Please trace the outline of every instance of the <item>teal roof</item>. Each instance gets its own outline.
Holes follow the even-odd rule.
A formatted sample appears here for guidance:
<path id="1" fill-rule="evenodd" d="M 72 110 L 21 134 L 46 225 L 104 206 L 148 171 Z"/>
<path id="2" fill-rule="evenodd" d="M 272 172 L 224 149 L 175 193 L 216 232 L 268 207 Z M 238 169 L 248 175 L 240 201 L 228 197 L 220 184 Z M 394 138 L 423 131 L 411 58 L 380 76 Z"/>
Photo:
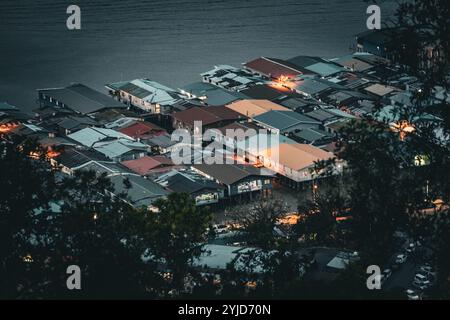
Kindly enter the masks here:
<path id="1" fill-rule="evenodd" d="M 6 102 L 0 102 L 0 111 L 13 111 L 11 110 L 17 111 L 18 109 L 17 107 L 13 106 Z"/>
<path id="2" fill-rule="evenodd" d="M 286 129 L 298 124 L 304 123 L 321 124 L 318 121 L 308 117 L 296 112 L 291 111 L 287 111 L 271 110 L 273 111 L 266 112 L 254 118 L 255 121 L 269 126 L 281 130 Z"/>
<path id="3" fill-rule="evenodd" d="M 315 64 L 314 64 L 307 67 L 305 68 L 307 69 L 316 73 L 317 73 L 322 76 L 328 76 L 344 70 L 346 70 L 345 69 L 336 65 L 331 63 L 326 63 L 320 62 Z"/>
<path id="4" fill-rule="evenodd" d="M 123 192 L 126 192 L 132 204 L 137 207 L 146 207 L 151 205 L 155 201 L 168 195 L 170 193 L 164 189 L 155 182 L 140 176 L 130 175 L 116 175 L 109 177 L 114 187 L 116 194 L 119 194 Z M 131 184 L 131 188 L 127 189 L 124 182 L 127 178 Z"/>

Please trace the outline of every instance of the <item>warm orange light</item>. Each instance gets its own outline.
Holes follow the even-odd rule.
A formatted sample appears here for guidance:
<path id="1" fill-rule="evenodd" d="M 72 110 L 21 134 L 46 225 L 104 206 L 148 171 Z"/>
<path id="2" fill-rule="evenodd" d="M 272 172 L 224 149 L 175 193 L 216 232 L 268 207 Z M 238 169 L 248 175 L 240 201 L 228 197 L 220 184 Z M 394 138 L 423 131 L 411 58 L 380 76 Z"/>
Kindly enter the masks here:
<path id="1" fill-rule="evenodd" d="M 341 217 L 336 217 L 335 219 L 338 223 L 339 221 L 343 221 L 353 218 L 350 216 L 345 216 Z"/>
<path id="2" fill-rule="evenodd" d="M 9 123 L 7 124 L 1 125 L 0 128 L 0 133 L 8 133 L 12 130 L 18 127 L 18 124 Z"/>
<path id="3" fill-rule="evenodd" d="M 254 167 L 259 168 L 261 168 L 265 166 L 260 162 L 259 161 L 255 163 L 254 166 Z"/>
<path id="4" fill-rule="evenodd" d="M 40 153 L 35 151 L 29 153 L 29 157 L 33 159 L 37 159 L 36 160 L 40 158 Z"/>
<path id="5" fill-rule="evenodd" d="M 58 152 L 54 150 L 49 149 L 47 152 L 47 157 L 51 159 L 56 157 L 60 155 L 60 152 Z"/>
<path id="6" fill-rule="evenodd" d="M 283 84 L 289 81 L 291 79 L 288 76 L 282 75 L 277 79 L 277 83 L 278 82 Z"/>
<path id="7" fill-rule="evenodd" d="M 233 161 L 233 163 L 243 164 L 247 163 L 246 162 L 243 158 L 238 156 L 237 154 L 232 154 L 234 155 L 226 155 L 226 159 L 229 159 Z"/>
<path id="8" fill-rule="evenodd" d="M 288 215 L 278 219 L 278 221 L 280 224 L 289 225 L 293 225 L 297 224 L 297 223 L 300 218 L 301 217 L 297 214 L 292 214 Z"/>
<path id="9" fill-rule="evenodd" d="M 402 141 L 403 141 L 407 135 L 415 131 L 415 127 L 406 120 L 403 120 L 396 123 L 394 123 L 391 125 L 392 129 L 396 132 L 399 132 L 401 142 Z"/>
<path id="10" fill-rule="evenodd" d="M 292 77 L 290 76 L 282 75 L 268 85 L 269 86 L 278 90 L 283 91 L 291 91 L 294 86 L 294 84 L 292 82 Z"/>
<path id="11" fill-rule="evenodd" d="M 264 167 L 264 166 L 263 162 L 259 159 L 259 156 L 254 163 L 253 166 L 257 168 L 261 168 Z"/>
<path id="12" fill-rule="evenodd" d="M 48 149 L 46 153 L 46 155 L 47 159 L 51 159 L 56 157 L 60 155 L 60 152 L 50 149 Z M 29 156 L 34 159 L 40 159 L 42 155 L 42 153 L 37 151 L 33 151 L 29 153 Z"/>
<path id="13" fill-rule="evenodd" d="M 22 258 L 23 261 L 27 263 L 32 263 L 34 261 L 31 255 L 29 254 L 23 257 Z"/>

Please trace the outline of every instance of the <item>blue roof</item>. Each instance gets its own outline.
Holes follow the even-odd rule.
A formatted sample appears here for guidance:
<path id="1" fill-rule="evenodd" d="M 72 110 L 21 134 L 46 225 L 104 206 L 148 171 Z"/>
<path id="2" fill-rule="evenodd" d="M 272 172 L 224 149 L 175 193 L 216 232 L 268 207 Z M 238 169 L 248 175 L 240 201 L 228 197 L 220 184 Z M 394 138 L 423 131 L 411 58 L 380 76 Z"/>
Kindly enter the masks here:
<path id="1" fill-rule="evenodd" d="M 332 83 L 328 84 L 324 82 L 318 80 L 320 79 L 308 78 L 303 77 L 298 83 L 295 87 L 295 91 L 296 90 L 308 95 L 314 95 L 324 91 L 330 88 Z"/>
<path id="2" fill-rule="evenodd" d="M 37 91 L 66 105 L 68 108 L 77 112 L 86 114 L 96 112 L 108 108 L 127 108 L 124 104 L 108 96 L 82 84 L 73 84 L 65 88 L 45 89 L 40 89 Z"/>
<path id="3" fill-rule="evenodd" d="M 320 62 L 306 67 L 306 69 L 314 72 L 324 77 L 327 76 L 337 73 L 346 69 L 343 68 L 331 63 L 326 63 Z"/>
<path id="4" fill-rule="evenodd" d="M 6 102 L 0 102 L 0 110 L 3 111 L 7 110 L 9 111 L 13 111 L 13 110 L 17 111 L 18 109 L 17 107 L 13 106 Z"/>
<path id="5" fill-rule="evenodd" d="M 138 207 L 145 206 L 149 206 L 158 199 L 162 198 L 166 196 L 170 193 L 155 182 L 140 176 L 132 175 L 114 175 L 109 177 L 113 185 L 116 195 L 124 192 L 128 195 L 129 200 L 134 206 Z M 124 183 L 127 178 L 130 182 L 131 188 L 127 188 Z"/>

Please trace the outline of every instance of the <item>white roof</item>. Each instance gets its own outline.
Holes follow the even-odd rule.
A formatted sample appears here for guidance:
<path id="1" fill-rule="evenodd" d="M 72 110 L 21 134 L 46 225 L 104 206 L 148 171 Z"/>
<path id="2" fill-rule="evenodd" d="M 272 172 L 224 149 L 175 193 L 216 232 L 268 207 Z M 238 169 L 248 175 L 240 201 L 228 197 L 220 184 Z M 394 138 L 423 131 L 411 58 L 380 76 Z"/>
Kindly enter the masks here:
<path id="1" fill-rule="evenodd" d="M 238 76 L 236 75 L 238 74 L 236 74 L 232 72 L 225 74 L 222 78 L 232 79 Z"/>
<path id="2" fill-rule="evenodd" d="M 344 269 L 348 266 L 349 262 L 350 262 L 349 259 L 345 259 L 340 257 L 335 256 L 327 265 L 327 267 L 343 270 Z"/>
<path id="3" fill-rule="evenodd" d="M 236 147 L 241 150 L 244 150 L 248 152 L 253 155 L 261 155 L 259 152 L 266 150 L 269 146 L 275 147 L 281 144 L 298 144 L 297 142 L 283 135 L 275 134 L 269 132 L 259 131 L 255 135 L 247 136 L 243 139 L 239 139 L 236 144 Z"/>
<path id="4" fill-rule="evenodd" d="M 116 141 L 110 141 L 106 142 L 102 142 L 95 145 L 94 149 L 99 152 L 103 154 L 107 157 L 111 159 L 122 155 L 132 150 L 126 146 L 122 145 L 120 142 Z"/>
<path id="5" fill-rule="evenodd" d="M 331 63 L 330 63 L 319 62 L 314 64 L 307 67 L 305 68 L 311 71 L 315 72 L 321 75 L 322 76 L 327 76 L 332 75 L 340 71 L 344 70 L 344 68 L 338 66 Z"/>
<path id="6" fill-rule="evenodd" d="M 109 123 L 105 124 L 105 127 L 109 129 L 118 128 L 120 128 L 137 121 L 139 120 L 137 118 L 129 117 L 123 117 Z"/>
<path id="7" fill-rule="evenodd" d="M 152 92 L 159 90 L 161 90 L 171 92 L 175 92 L 175 90 L 169 87 L 155 81 L 153 81 L 146 79 L 136 79 L 131 81 L 131 83 L 142 88 Z"/>
<path id="8" fill-rule="evenodd" d="M 31 130 L 35 132 L 42 131 L 44 130 L 42 128 L 35 125 L 29 124 L 24 123 L 23 126 L 24 126 Z"/>
<path id="9" fill-rule="evenodd" d="M 203 78 L 205 76 L 209 76 L 209 77 L 213 75 L 218 71 L 221 70 L 225 70 L 234 71 L 238 70 L 237 68 L 227 65 L 217 65 L 219 66 L 215 66 L 214 69 L 208 71 L 200 74 Z"/>
<path id="10" fill-rule="evenodd" d="M 131 83 L 149 92 L 149 95 L 148 95 L 142 99 L 148 102 L 155 104 L 155 103 L 164 104 L 174 103 L 178 99 L 176 99 L 169 94 L 169 92 L 173 93 L 177 92 L 173 89 L 154 81 L 143 79 L 135 79 L 129 83 Z"/>
<path id="11" fill-rule="evenodd" d="M 100 142 L 96 143 L 93 147 L 95 150 L 103 154 L 107 157 L 111 159 L 118 157 L 132 150 L 139 149 L 145 149 L 147 146 L 141 143 L 132 141 L 125 139 L 119 139 L 119 140 Z"/>
<path id="12" fill-rule="evenodd" d="M 346 112 L 336 108 L 330 108 L 328 109 L 323 109 L 326 111 L 340 117 L 349 118 L 356 118 L 356 117 Z"/>
<path id="13" fill-rule="evenodd" d="M 108 138 L 114 138 L 118 139 L 120 138 L 134 141 L 133 138 L 121 133 L 114 130 L 101 128 L 92 127 L 90 128 L 86 128 L 78 131 L 67 136 L 70 137 L 69 138 L 78 142 L 83 145 L 88 147 L 92 147 L 94 143 L 101 141 Z"/>
<path id="14" fill-rule="evenodd" d="M 231 246 L 219 245 L 206 245 L 204 248 L 205 252 L 201 254 L 201 256 L 195 260 L 192 265 L 200 267 L 206 266 L 212 269 L 226 269 L 227 264 L 233 261 L 237 255 L 238 251 L 242 249 L 242 247 Z"/>
<path id="15" fill-rule="evenodd" d="M 394 87 L 380 84 L 379 83 L 375 83 L 365 88 L 364 90 L 377 95 L 380 96 L 384 96 L 396 90 Z"/>
<path id="16" fill-rule="evenodd" d="M 253 80 L 240 76 L 238 76 L 233 79 L 234 80 L 243 84 L 247 84 L 253 82 Z"/>

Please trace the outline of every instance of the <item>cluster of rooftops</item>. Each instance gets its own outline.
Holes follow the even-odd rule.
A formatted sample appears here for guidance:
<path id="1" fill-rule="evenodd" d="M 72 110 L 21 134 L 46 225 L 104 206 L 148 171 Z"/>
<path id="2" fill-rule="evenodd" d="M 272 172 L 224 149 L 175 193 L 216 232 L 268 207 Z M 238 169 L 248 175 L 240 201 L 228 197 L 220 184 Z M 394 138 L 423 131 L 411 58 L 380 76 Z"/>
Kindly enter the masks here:
<path id="1" fill-rule="evenodd" d="M 150 207 L 154 201 L 172 192 L 188 192 L 198 205 L 213 204 L 256 192 L 269 192 L 275 178 L 289 181 L 288 185 L 295 188 L 316 178 L 312 170 L 316 161 L 333 158 L 339 130 L 350 121 L 374 114 L 375 106 L 382 105 L 382 121 L 395 121 L 395 109 L 410 106 L 412 94 L 421 87 L 418 80 L 403 73 L 387 59 L 370 53 L 357 52 L 342 57 L 327 59 L 311 56 L 300 56 L 285 60 L 276 58 L 260 57 L 238 67 L 219 65 L 201 75 L 201 80 L 175 89 L 148 79 L 134 79 L 105 85 L 109 96 L 81 84 L 72 84 L 66 87 L 37 89 L 39 105 L 32 118 L 7 103 L 0 103 L 0 134 L 4 137 L 10 134 L 35 137 L 52 152 L 51 163 L 63 173 L 72 174 L 78 170 L 93 170 L 110 176 L 118 194 L 127 189 L 131 205 Z M 277 137 L 278 156 L 275 160 L 267 150 L 245 150 L 244 156 L 232 164 L 211 164 L 197 163 L 190 165 L 175 164 L 169 155 L 177 150 L 178 142 L 171 139 L 171 132 L 176 129 L 184 129 L 195 134 L 198 120 L 202 123 L 202 132 L 208 129 L 217 129 L 223 142 L 232 144 L 234 152 L 240 147 L 235 138 L 232 142 L 226 135 L 227 130 L 255 130 L 254 135 L 261 135 L 260 128 Z M 125 188 L 125 179 L 131 183 L 131 188 Z M 430 115 L 429 121 L 440 120 Z M 249 136 L 241 139 L 253 139 Z"/>

